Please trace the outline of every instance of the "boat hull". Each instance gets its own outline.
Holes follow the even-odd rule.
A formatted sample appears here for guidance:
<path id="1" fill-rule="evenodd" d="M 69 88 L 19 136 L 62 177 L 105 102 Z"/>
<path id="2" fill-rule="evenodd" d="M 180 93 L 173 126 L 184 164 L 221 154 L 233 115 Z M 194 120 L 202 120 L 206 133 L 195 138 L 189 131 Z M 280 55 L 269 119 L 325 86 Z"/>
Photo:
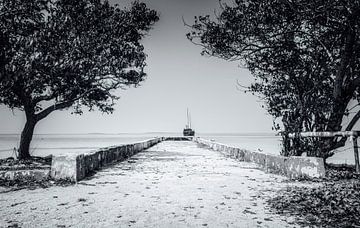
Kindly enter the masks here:
<path id="1" fill-rule="evenodd" d="M 183 130 L 183 135 L 186 136 L 194 136 L 195 135 L 195 131 L 189 128 L 187 128 Z"/>

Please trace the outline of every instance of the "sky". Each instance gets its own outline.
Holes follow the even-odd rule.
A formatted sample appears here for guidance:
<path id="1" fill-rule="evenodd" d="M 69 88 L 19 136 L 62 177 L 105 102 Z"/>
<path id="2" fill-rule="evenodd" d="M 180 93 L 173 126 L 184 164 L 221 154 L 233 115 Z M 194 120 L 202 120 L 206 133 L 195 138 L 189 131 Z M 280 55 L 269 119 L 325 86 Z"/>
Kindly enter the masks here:
<path id="1" fill-rule="evenodd" d="M 149 7 L 158 11 L 160 15 L 160 19 L 144 40 L 145 51 L 148 55 L 146 72 L 148 76 L 140 87 L 119 91 L 121 98 L 117 101 L 114 113 L 110 115 L 98 112 L 86 112 L 82 115 L 71 115 L 71 110 L 67 110 L 54 112 L 37 124 L 35 134 L 54 133 L 132 133 L 155 132 L 177 132 L 181 133 L 186 123 L 186 109 L 189 108 L 191 115 L 193 129 L 197 132 L 208 133 L 248 133 L 271 132 L 272 118 L 266 111 L 257 97 L 241 91 L 237 88 L 237 80 L 243 85 L 248 85 L 254 80 L 247 69 L 240 68 L 236 62 L 229 62 L 213 57 L 200 56 L 201 48 L 193 44 L 186 39 L 187 27 L 183 25 L 182 16 L 189 25 L 194 21 L 194 16 L 199 15 L 214 14 L 214 10 L 218 10 L 219 6 L 218 0 L 143 0 Z M 0 104 L 0 133 L 20 133 L 25 123 L 24 113 L 16 110 L 13 111 Z M 124 1 L 111 0 L 123 5 Z"/>

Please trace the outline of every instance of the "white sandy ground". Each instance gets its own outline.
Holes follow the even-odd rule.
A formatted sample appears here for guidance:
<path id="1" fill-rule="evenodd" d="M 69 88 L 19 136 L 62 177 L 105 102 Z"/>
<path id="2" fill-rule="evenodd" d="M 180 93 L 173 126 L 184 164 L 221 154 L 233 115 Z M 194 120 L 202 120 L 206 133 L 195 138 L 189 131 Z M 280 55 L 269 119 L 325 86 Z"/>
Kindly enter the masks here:
<path id="1" fill-rule="evenodd" d="M 254 164 L 236 161 L 225 157 L 217 152 L 202 148 L 193 142 L 179 142 L 167 141 L 159 144 L 135 156 L 129 160 L 111 166 L 98 172 L 92 177 L 73 186 L 65 187 L 53 187 L 46 189 L 23 190 L 4 193 L 0 193 L 0 228 L 16 223 L 22 227 L 195 227 L 295 227 L 293 218 L 289 218 L 271 213 L 264 200 L 274 195 L 277 190 L 290 184 L 284 182 L 285 177 L 266 173 L 258 169 Z"/>

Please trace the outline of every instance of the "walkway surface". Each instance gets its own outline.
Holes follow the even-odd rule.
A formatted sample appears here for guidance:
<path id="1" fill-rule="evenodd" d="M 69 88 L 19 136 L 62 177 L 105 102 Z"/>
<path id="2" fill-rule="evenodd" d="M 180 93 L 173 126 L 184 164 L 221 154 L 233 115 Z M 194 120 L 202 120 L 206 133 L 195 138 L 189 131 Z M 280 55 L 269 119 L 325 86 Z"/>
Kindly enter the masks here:
<path id="1" fill-rule="evenodd" d="M 199 147 L 195 142 L 179 141 L 165 141 L 139 154 L 126 161 L 113 165 L 96 173 L 91 179 L 80 181 L 77 185 L 66 187 L 53 187 L 46 189 L 22 190 L 0 194 L 0 227 L 5 227 L 17 224 L 22 227 L 294 227 L 293 219 L 284 217 L 271 213 L 266 205 L 265 200 L 273 195 L 278 189 L 287 185 L 284 177 L 266 173 L 258 169 L 254 164 L 236 161 L 225 157 L 220 153 Z"/>

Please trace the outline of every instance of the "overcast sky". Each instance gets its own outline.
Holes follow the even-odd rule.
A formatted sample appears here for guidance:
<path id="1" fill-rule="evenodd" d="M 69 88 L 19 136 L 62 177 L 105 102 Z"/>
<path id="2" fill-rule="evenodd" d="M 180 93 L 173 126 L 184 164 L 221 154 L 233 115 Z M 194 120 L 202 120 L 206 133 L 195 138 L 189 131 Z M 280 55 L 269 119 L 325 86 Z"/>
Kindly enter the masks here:
<path id="1" fill-rule="evenodd" d="M 237 89 L 236 84 L 237 80 L 245 85 L 249 85 L 253 79 L 247 70 L 238 67 L 237 63 L 231 63 L 212 57 L 205 57 L 200 55 L 201 48 L 194 45 L 187 40 L 185 35 L 188 30 L 183 24 L 182 17 L 191 24 L 195 15 L 213 14 L 214 10 L 219 7 L 218 0 L 144 0 L 150 8 L 156 9 L 160 14 L 160 20 L 143 42 L 148 55 L 146 72 L 148 76 L 140 87 L 121 91 L 121 99 L 117 101 L 113 115 L 102 114 L 98 111 L 92 112 L 86 112 L 81 116 L 71 115 L 69 111 L 58 111 L 53 113 L 47 118 L 41 121 L 35 129 L 35 133 L 93 133 L 97 132 L 108 133 L 181 132 L 186 123 L 186 107 L 190 109 L 193 127 L 197 132 L 210 133 L 222 133 L 271 132 L 272 119 L 261 106 L 261 104 L 257 98 L 249 94 L 245 94 Z M 0 133 L 20 133 L 25 121 L 23 113 L 17 111 L 13 112 L 4 106 L 0 106 Z"/>

